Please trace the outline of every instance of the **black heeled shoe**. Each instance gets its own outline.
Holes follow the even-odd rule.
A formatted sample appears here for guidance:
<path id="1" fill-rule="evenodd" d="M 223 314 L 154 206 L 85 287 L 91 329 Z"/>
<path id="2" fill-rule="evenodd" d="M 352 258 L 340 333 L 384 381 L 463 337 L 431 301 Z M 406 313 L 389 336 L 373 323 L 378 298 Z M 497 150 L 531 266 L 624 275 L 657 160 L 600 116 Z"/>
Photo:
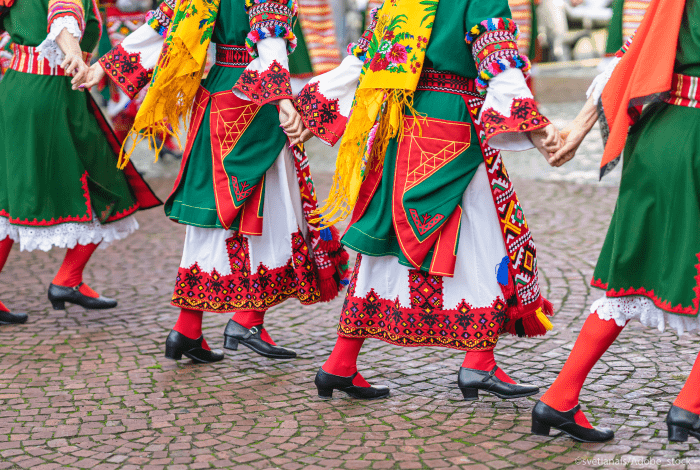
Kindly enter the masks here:
<path id="1" fill-rule="evenodd" d="M 166 340 L 165 351 L 165 357 L 174 360 L 181 360 L 183 355 L 196 362 L 201 363 L 209 363 L 221 361 L 224 357 L 224 353 L 220 350 L 207 350 L 202 347 L 203 339 L 203 335 L 196 339 L 192 339 L 172 329 Z"/>
<path id="2" fill-rule="evenodd" d="M 65 310 L 65 302 L 72 303 L 83 307 L 87 309 L 110 309 L 117 306 L 117 301 L 113 299 L 102 296 L 95 298 L 82 294 L 79 290 L 83 284 L 82 282 L 74 287 L 68 287 L 56 285 L 51 282 L 48 292 L 48 298 L 53 306 L 54 310 Z"/>
<path id="3" fill-rule="evenodd" d="M 26 322 L 29 316 L 25 313 L 17 313 L 2 311 L 0 311 L 0 324 L 22 324 Z"/>
<path id="4" fill-rule="evenodd" d="M 607 428 L 587 428 L 580 425 L 575 422 L 574 416 L 580 409 L 580 405 L 576 405 L 573 409 L 565 412 L 561 412 L 547 405 L 539 400 L 532 412 L 532 425 L 531 432 L 536 435 L 548 436 L 552 427 L 561 431 L 578 441 L 592 443 L 605 442 L 614 438 L 614 432 Z"/>
<path id="5" fill-rule="evenodd" d="M 317 388 L 319 398 L 326 399 L 332 399 L 333 390 L 338 390 L 347 393 L 351 398 L 369 400 L 379 399 L 389 396 L 391 390 L 386 386 L 378 386 L 362 387 L 354 386 L 352 382 L 358 372 L 348 377 L 339 376 L 327 373 L 320 367 L 315 378 L 315 384 Z"/>
<path id="6" fill-rule="evenodd" d="M 273 345 L 266 342 L 261 339 L 261 333 L 263 329 L 263 325 L 253 327 L 248 329 L 230 319 L 225 329 L 224 336 L 224 348 L 237 351 L 239 343 L 247 347 L 253 351 L 265 357 L 276 359 L 291 359 L 297 356 L 295 351 L 282 347 Z"/>
<path id="7" fill-rule="evenodd" d="M 458 386 L 463 394 L 464 400 L 469 401 L 478 399 L 478 391 L 481 390 L 492 394 L 503 399 L 512 399 L 530 396 L 539 393 L 539 387 L 531 385 L 510 384 L 502 381 L 495 376 L 498 369 L 497 365 L 492 371 L 488 372 L 475 369 L 460 367 L 458 378 Z"/>
<path id="8" fill-rule="evenodd" d="M 689 435 L 694 437 L 700 441 L 700 416 L 677 406 L 672 406 L 667 416 L 668 436 L 670 442 L 686 442 Z"/>

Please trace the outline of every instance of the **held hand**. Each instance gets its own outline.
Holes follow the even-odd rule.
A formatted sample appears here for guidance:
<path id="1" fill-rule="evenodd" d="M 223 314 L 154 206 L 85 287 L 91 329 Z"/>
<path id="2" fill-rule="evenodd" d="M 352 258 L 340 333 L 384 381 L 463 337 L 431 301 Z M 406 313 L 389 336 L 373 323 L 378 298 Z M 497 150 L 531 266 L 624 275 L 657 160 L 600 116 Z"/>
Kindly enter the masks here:
<path id="1" fill-rule="evenodd" d="M 61 66 L 65 71 L 68 76 L 74 75 L 74 77 L 71 82 L 73 90 L 77 90 L 79 85 L 87 78 L 89 68 L 82 59 L 82 54 L 68 53 L 70 54 L 66 54 Z"/>
<path id="2" fill-rule="evenodd" d="M 564 145 L 554 154 L 550 160 L 550 165 L 557 167 L 561 166 L 573 158 L 577 150 L 581 144 L 587 133 L 584 127 L 575 122 L 562 131 L 562 136 L 565 140 Z"/>
<path id="3" fill-rule="evenodd" d="M 102 80 L 105 75 L 104 69 L 100 65 L 97 61 L 90 67 L 87 75 L 83 83 L 76 83 L 74 78 L 73 82 L 74 86 L 78 86 L 82 85 L 82 88 L 89 89 L 98 84 Z"/>
<path id="4" fill-rule="evenodd" d="M 301 143 L 300 138 L 304 130 L 303 123 L 291 100 L 287 99 L 284 99 L 279 101 L 279 117 L 282 128 L 288 137 L 291 145 L 295 145 Z"/>
<path id="5" fill-rule="evenodd" d="M 547 160 L 551 165 L 551 159 L 554 153 L 558 151 L 563 146 L 563 141 L 557 128 L 552 124 L 550 124 L 544 128 L 533 131 L 530 132 L 530 138 L 534 145 Z"/>

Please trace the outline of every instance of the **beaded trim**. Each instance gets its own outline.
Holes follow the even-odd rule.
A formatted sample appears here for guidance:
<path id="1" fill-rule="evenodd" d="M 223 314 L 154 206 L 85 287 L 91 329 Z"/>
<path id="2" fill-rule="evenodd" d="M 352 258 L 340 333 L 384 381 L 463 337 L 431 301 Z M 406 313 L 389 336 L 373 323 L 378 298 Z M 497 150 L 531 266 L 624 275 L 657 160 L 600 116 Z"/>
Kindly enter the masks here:
<path id="1" fill-rule="evenodd" d="M 149 11 L 146 16 L 146 23 L 154 29 L 161 36 L 165 37 L 173 16 L 174 14 L 175 0 L 164 0 L 157 9 Z"/>
<path id="2" fill-rule="evenodd" d="M 246 48 L 249 54 L 254 58 L 258 57 L 257 48 L 256 44 L 260 41 L 267 38 L 274 37 L 282 38 L 287 40 L 287 50 L 289 55 L 295 50 L 297 42 L 296 38 L 293 32 L 293 22 L 297 15 L 298 6 L 295 0 L 284 1 L 246 0 L 246 5 L 250 23 L 251 30 L 246 39 Z"/>
<path id="3" fill-rule="evenodd" d="M 244 68 L 252 61 L 252 58 L 244 46 L 216 44 L 216 65 L 225 67 Z"/>
<path id="4" fill-rule="evenodd" d="M 510 18 L 496 18 L 486 20 L 473 27 L 466 36 L 465 40 L 471 48 L 478 72 L 478 77 L 476 81 L 477 88 L 483 96 L 488 86 L 488 81 L 505 70 L 517 67 L 527 74 L 531 67 L 529 60 L 519 53 L 517 44 L 518 30 L 517 26 Z"/>
<path id="5" fill-rule="evenodd" d="M 370 14 L 371 21 L 361 37 L 354 43 L 350 43 L 347 48 L 348 55 L 354 55 L 359 59 L 364 62 L 366 59 L 371 40 L 372 40 L 377 23 L 378 15 L 378 8 L 373 8 Z"/>

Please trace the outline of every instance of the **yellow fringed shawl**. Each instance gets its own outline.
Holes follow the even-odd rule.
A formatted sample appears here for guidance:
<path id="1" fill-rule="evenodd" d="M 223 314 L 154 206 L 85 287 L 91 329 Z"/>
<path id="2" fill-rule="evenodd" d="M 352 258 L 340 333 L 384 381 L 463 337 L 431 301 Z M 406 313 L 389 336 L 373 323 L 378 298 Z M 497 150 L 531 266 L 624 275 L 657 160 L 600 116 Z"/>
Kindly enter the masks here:
<path id="1" fill-rule="evenodd" d="M 180 122 L 186 120 L 199 87 L 206 62 L 207 53 L 218 13 L 220 0 L 178 0 L 171 25 L 151 81 L 150 88 L 138 112 L 133 126 L 123 144 L 119 159 L 119 167 L 123 169 L 126 165 L 136 144 L 145 139 L 149 139 L 149 146 L 155 149 L 156 161 L 163 144 L 157 145 L 157 137 L 164 141 L 168 133 L 178 138 Z M 125 152 L 126 142 L 132 142 L 130 149 Z"/>
<path id="2" fill-rule="evenodd" d="M 350 117 L 340 146 L 330 195 L 318 212 L 328 226 L 348 217 L 354 208 L 367 167 L 383 166 L 384 155 L 390 140 L 395 137 L 402 137 L 405 108 L 415 115 L 413 107 L 413 95 L 418 85 L 439 0 L 397 0 L 388 2 L 377 12 L 378 20 L 363 69 L 360 84 L 356 93 Z"/>

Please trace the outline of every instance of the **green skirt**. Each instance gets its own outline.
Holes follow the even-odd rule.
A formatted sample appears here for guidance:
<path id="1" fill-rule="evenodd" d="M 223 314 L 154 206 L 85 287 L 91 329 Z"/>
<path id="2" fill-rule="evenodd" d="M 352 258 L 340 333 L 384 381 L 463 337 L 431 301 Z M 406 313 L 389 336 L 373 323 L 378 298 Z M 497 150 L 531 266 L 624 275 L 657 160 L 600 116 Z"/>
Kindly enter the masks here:
<path id="1" fill-rule="evenodd" d="M 700 294 L 700 110 L 661 103 L 653 105 L 646 109 L 640 121 L 631 129 L 625 151 L 620 191 L 613 217 L 594 274 L 592 285 L 606 290 L 608 298 L 642 294 L 652 300 L 657 307 L 669 313 L 697 318 Z"/>
<path id="2" fill-rule="evenodd" d="M 89 95 L 71 89 L 70 77 L 33 75 L 9 70 L 0 84 L 0 216 L 6 217 L 13 225 L 48 226 L 71 222 L 91 222 L 95 213 L 102 224 L 122 219 L 139 209 L 151 207 L 160 203 L 131 165 L 126 172 L 116 168 L 117 158 L 114 150 L 118 143 Z"/>

